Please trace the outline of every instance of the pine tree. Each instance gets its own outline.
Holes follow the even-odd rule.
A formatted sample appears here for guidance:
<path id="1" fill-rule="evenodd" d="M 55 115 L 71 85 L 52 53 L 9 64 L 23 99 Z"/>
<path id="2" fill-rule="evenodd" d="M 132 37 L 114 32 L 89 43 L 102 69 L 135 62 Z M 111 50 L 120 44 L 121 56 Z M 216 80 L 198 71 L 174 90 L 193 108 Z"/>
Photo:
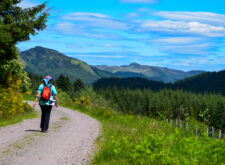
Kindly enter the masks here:
<path id="1" fill-rule="evenodd" d="M 62 74 L 57 78 L 56 82 L 57 86 L 58 87 L 64 91 L 68 93 L 71 92 L 72 86 L 71 82 L 69 78 L 70 77 L 65 76 Z"/>
<path id="2" fill-rule="evenodd" d="M 10 79 L 8 75 L 15 76 L 19 77 L 24 83 L 27 83 L 27 76 L 23 69 L 23 65 L 21 63 L 19 59 L 19 54 L 16 46 L 17 42 L 26 41 L 30 39 L 30 35 L 36 35 L 38 31 L 40 31 L 46 28 L 46 23 L 48 14 L 48 10 L 46 8 L 46 3 L 30 8 L 23 9 L 17 5 L 23 0 L 1 0 L 0 3 L 0 80 L 3 87 L 9 83 L 8 80 Z"/>
<path id="3" fill-rule="evenodd" d="M 77 79 L 74 83 L 73 85 L 74 89 L 75 92 L 80 90 L 84 88 L 84 85 L 81 79 Z"/>

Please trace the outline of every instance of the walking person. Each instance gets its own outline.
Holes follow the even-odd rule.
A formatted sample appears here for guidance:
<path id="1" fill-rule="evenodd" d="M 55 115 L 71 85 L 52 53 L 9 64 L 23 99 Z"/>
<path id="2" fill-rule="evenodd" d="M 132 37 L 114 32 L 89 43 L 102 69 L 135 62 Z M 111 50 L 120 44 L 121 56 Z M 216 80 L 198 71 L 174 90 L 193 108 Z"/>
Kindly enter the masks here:
<path id="1" fill-rule="evenodd" d="M 41 81 L 44 83 L 40 85 L 37 91 L 37 94 L 35 100 L 33 104 L 33 107 L 37 106 L 36 105 L 37 100 L 39 99 L 39 104 L 41 108 L 42 113 L 41 118 L 41 122 L 40 127 L 42 132 L 45 133 L 47 132 L 49 125 L 50 116 L 52 107 L 55 105 L 57 107 L 58 107 L 58 103 L 57 92 L 55 86 L 50 83 L 54 80 L 53 79 L 51 76 L 47 76 Z"/>

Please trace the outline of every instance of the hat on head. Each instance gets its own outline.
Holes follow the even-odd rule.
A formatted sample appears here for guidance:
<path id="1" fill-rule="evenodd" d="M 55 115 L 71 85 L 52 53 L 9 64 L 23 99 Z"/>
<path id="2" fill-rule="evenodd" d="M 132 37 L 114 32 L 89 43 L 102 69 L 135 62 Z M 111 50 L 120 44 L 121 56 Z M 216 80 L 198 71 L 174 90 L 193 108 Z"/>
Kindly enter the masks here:
<path id="1" fill-rule="evenodd" d="M 50 80 L 54 79 L 50 76 L 45 76 L 45 79 L 52 79 Z"/>
<path id="2" fill-rule="evenodd" d="M 42 80 L 45 82 L 45 85 L 48 85 L 49 81 L 53 80 L 54 79 L 50 76 L 44 76 L 46 77 Z"/>

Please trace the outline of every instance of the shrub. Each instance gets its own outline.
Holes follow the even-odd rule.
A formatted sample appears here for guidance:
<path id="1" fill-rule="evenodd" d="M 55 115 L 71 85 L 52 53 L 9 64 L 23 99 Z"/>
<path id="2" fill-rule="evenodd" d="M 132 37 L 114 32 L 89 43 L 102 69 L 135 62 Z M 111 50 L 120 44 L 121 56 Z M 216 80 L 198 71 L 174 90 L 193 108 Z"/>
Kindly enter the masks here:
<path id="1" fill-rule="evenodd" d="M 12 80 L 8 88 L 4 88 L 0 86 L 0 117 L 6 118 L 12 116 L 17 115 L 15 114 L 23 113 L 24 111 L 23 99 L 21 89 L 20 91 L 20 86 L 22 82 L 20 79 L 14 80 L 16 79 Z"/>

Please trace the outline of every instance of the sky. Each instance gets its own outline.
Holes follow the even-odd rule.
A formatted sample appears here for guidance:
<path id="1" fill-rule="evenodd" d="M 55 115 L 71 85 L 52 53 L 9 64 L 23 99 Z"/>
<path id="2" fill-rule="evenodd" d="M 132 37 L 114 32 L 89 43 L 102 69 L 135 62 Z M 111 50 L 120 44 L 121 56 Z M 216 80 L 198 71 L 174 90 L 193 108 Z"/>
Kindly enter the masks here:
<path id="1" fill-rule="evenodd" d="M 18 48 L 22 51 L 38 46 L 54 49 L 66 55 L 83 61 L 91 65 L 127 65 L 134 62 L 145 65 L 158 66 L 181 70 L 185 71 L 196 70 L 217 71 L 225 69 L 225 0 L 125 0 L 49 0 L 47 4 L 50 15 L 47 23 L 48 27 L 43 31 L 38 32 L 39 34 L 31 37 L 29 41 L 18 43 Z M 31 7 L 44 2 L 43 0 L 24 0 L 19 5 L 24 8 Z"/>

